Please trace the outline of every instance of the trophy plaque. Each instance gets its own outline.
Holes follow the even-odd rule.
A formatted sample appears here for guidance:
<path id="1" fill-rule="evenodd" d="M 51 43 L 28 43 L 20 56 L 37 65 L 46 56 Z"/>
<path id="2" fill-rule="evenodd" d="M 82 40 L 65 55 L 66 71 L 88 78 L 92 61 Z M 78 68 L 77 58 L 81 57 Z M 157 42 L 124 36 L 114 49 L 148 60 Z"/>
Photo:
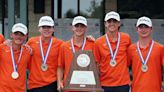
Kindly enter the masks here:
<path id="1" fill-rule="evenodd" d="M 64 87 L 62 90 L 63 91 L 79 91 L 94 92 L 92 91 L 97 92 L 103 92 L 103 90 L 100 85 L 98 71 L 96 64 L 96 63 L 93 56 L 92 51 L 76 51 L 74 54 L 73 60 L 67 77 L 66 80 Z"/>

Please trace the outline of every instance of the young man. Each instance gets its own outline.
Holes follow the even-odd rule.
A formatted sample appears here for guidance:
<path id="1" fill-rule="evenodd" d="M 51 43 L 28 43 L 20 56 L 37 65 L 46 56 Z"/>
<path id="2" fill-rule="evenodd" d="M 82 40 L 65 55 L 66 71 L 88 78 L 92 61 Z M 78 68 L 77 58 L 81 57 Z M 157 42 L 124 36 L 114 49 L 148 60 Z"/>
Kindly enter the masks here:
<path id="1" fill-rule="evenodd" d="M 54 23 L 53 19 L 49 16 L 44 16 L 40 18 L 38 27 L 39 27 L 40 36 L 36 37 L 33 37 L 26 43 L 32 48 L 33 52 L 32 58 L 29 70 L 28 87 L 28 91 L 31 92 L 57 92 L 57 66 L 59 49 L 60 45 L 64 42 L 58 39 L 53 37 L 52 35 L 54 31 Z"/>
<path id="2" fill-rule="evenodd" d="M 75 52 L 75 51 L 84 50 L 93 50 L 94 41 L 89 39 L 85 37 L 85 34 L 87 30 L 87 22 L 86 18 L 85 18 L 82 16 L 78 16 L 74 18 L 72 24 L 73 37 L 68 41 L 64 43 L 61 47 L 59 51 L 58 67 L 57 71 L 58 81 L 58 90 L 62 89 L 63 88 L 66 81 L 66 77 L 68 76 L 68 73 L 70 69 L 71 63 L 72 65 L 73 56 Z"/>
<path id="3" fill-rule="evenodd" d="M 102 36 L 95 41 L 94 52 L 95 59 L 97 64 L 98 64 L 100 72 L 100 79 L 101 85 L 104 90 L 104 92 L 129 92 L 129 86 L 130 80 L 127 63 L 127 49 L 131 43 L 131 40 L 128 34 L 120 32 L 119 33 L 120 24 L 120 18 L 119 14 L 113 11 L 112 11 L 108 13 L 107 13 L 104 20 L 105 21 L 106 33 L 106 34 Z"/>
<path id="4" fill-rule="evenodd" d="M 12 28 L 11 38 L 12 38 L 10 47 L 4 44 L 1 44 L 0 47 L 0 91 L 3 92 L 25 92 L 26 88 L 26 72 L 27 66 L 30 61 L 31 57 L 31 49 L 28 47 L 27 47 L 24 45 L 23 44 L 25 41 L 27 37 L 27 28 L 24 24 L 20 23 L 16 23 Z"/>
<path id="5" fill-rule="evenodd" d="M 129 65 L 131 66 L 132 70 L 132 78 L 133 76 L 132 85 L 132 92 L 162 92 L 161 88 L 162 80 L 162 46 L 158 43 L 154 41 L 151 37 L 152 27 L 152 22 L 150 18 L 143 16 L 138 19 L 136 26 L 137 32 L 139 36 L 139 40 L 135 43 L 131 45 L 128 49 L 128 57 Z"/>

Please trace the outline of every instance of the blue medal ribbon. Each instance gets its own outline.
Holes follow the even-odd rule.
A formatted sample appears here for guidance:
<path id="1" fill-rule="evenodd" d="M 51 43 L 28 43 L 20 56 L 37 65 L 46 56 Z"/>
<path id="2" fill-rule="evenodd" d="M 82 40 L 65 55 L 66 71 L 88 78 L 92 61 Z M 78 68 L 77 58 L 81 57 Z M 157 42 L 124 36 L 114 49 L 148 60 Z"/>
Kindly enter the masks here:
<path id="1" fill-rule="evenodd" d="M 17 69 L 17 65 L 15 60 L 14 53 L 11 45 L 10 49 L 12 61 L 14 72 L 15 72 L 19 71 Z M 21 46 L 21 50 L 18 58 L 18 63 L 19 63 L 22 55 L 22 51 L 23 51 Z"/>
<path id="2" fill-rule="evenodd" d="M 40 42 L 39 47 L 40 45 L 40 51 L 42 59 L 42 64 L 46 64 L 47 60 L 50 50 L 50 49 L 52 45 L 52 38 L 51 38 L 49 43 L 48 48 L 46 51 L 46 55 L 44 57 L 44 54 L 42 45 L 41 36 L 40 38 Z"/>
<path id="3" fill-rule="evenodd" d="M 115 58 L 117 54 L 120 42 L 120 33 L 118 33 L 118 40 L 116 46 L 116 50 L 113 52 L 111 45 L 109 41 L 108 36 L 109 35 L 105 34 L 107 45 L 108 43 L 108 47 L 111 54 L 111 60 L 115 60 Z"/>
<path id="4" fill-rule="evenodd" d="M 71 42 L 72 52 L 75 53 L 75 50 L 73 42 L 73 38 L 72 37 Z M 86 42 L 86 37 L 85 37 L 83 42 L 81 50 L 83 50 L 85 46 Z"/>
<path id="5" fill-rule="evenodd" d="M 154 43 L 153 39 L 152 42 L 148 52 L 146 56 L 146 59 L 144 60 L 141 52 L 139 46 L 139 42 L 137 42 L 137 51 L 139 55 L 142 65 L 146 65 L 147 63 L 151 52 L 154 44 Z"/>

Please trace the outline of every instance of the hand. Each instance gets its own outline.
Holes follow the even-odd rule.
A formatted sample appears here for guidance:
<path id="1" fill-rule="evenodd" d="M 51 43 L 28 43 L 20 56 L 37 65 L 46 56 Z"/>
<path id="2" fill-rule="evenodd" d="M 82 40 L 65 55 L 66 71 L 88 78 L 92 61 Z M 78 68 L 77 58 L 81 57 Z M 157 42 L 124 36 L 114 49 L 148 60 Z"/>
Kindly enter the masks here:
<path id="1" fill-rule="evenodd" d="M 12 40 L 8 39 L 6 40 L 2 43 L 10 47 L 11 45 L 12 47 Z"/>
<path id="2" fill-rule="evenodd" d="M 61 83 L 58 83 L 58 88 L 56 89 L 60 92 L 62 91 L 60 90 L 62 90 L 64 86 L 63 87 L 63 82 L 59 82 Z"/>
<path id="3" fill-rule="evenodd" d="M 27 44 L 23 44 L 23 46 L 25 46 L 29 51 L 32 56 L 32 48 Z"/>
<path id="4" fill-rule="evenodd" d="M 87 35 L 86 38 L 88 38 L 90 40 L 95 41 L 95 38 L 91 35 Z"/>

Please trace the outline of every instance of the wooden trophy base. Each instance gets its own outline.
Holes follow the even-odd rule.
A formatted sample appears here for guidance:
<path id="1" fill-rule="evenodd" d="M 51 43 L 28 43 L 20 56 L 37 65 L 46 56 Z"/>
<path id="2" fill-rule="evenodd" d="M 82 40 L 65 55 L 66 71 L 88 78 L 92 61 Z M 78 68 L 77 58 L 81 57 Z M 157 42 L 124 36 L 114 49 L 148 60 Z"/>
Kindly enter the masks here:
<path id="1" fill-rule="evenodd" d="M 104 91 L 101 87 L 99 79 L 99 76 L 97 71 L 98 71 L 93 55 L 91 51 L 79 51 L 75 52 L 71 67 L 70 68 L 65 84 L 63 89 L 62 90 L 63 92 L 66 91 L 76 91 L 80 92 L 78 91 L 87 92 L 104 92 Z"/>
<path id="2" fill-rule="evenodd" d="M 103 92 L 105 91 L 101 88 L 64 88 L 63 87 L 62 92 L 67 91 L 76 91 L 76 92 L 80 90 L 80 92 Z"/>

